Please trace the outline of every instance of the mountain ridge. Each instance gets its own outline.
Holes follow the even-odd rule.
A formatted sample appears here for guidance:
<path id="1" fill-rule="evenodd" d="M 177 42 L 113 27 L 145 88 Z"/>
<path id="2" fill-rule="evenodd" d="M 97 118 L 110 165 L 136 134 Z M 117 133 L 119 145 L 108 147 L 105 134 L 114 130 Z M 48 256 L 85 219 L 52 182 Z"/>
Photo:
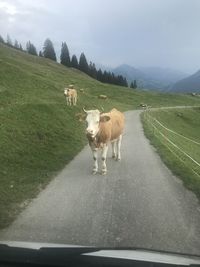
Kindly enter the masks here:
<path id="1" fill-rule="evenodd" d="M 179 81 L 174 84 L 169 92 L 175 92 L 182 93 L 187 92 L 200 93 L 200 68 L 198 71 L 191 75 Z"/>
<path id="2" fill-rule="evenodd" d="M 190 75 L 177 70 L 169 69 L 171 68 L 151 67 L 141 67 L 137 68 L 129 65 L 127 64 L 122 64 L 108 71 L 112 71 L 115 75 L 123 75 L 127 80 L 129 84 L 133 81 L 136 80 L 139 88 L 144 88 L 150 90 L 166 91 L 170 90 L 171 87 L 172 89 L 173 84 L 180 80 Z"/>
<path id="3" fill-rule="evenodd" d="M 121 74 L 126 77 L 129 83 L 134 80 L 136 80 L 138 85 L 138 87 L 148 89 L 150 90 L 167 91 L 172 87 L 174 83 L 188 76 L 188 74 L 178 71 L 167 68 L 155 67 L 146 67 L 136 68 L 131 66 L 127 64 L 123 64 L 112 70 L 116 74 Z"/>

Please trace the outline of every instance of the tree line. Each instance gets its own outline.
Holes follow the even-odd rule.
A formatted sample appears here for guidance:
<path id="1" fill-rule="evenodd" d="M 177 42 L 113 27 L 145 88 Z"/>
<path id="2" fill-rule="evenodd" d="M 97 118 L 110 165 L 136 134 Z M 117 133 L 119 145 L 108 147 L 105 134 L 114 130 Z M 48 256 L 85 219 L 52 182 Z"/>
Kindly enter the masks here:
<path id="1" fill-rule="evenodd" d="M 78 69 L 83 72 L 95 79 L 104 83 L 108 83 L 128 87 L 128 83 L 125 77 L 121 75 L 116 75 L 112 72 L 108 71 L 102 71 L 99 67 L 98 71 L 94 63 L 90 61 L 89 65 L 84 53 L 81 53 L 79 60 L 78 60 L 77 56 L 73 54 L 71 59 L 68 47 L 66 42 L 62 42 L 61 48 L 60 61 L 61 64 L 67 67 L 72 67 Z M 21 44 L 17 40 L 13 43 L 9 35 L 7 35 L 7 39 L 5 42 L 4 40 L 0 34 L 0 42 L 5 44 L 16 49 L 23 51 L 35 56 L 45 57 L 57 62 L 57 58 L 52 41 L 48 38 L 45 40 L 42 51 L 37 52 L 37 50 L 33 43 L 32 44 L 29 40 L 26 44 L 26 49 L 23 49 Z M 138 87 L 135 79 L 133 83 L 132 81 L 129 87 L 134 89 Z"/>

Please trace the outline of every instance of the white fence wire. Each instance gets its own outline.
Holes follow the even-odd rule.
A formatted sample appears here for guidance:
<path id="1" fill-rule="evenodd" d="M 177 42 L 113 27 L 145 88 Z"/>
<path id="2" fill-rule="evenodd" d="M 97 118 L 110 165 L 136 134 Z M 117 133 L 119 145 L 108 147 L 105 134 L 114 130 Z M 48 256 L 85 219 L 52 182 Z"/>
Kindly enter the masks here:
<path id="1" fill-rule="evenodd" d="M 162 137 L 177 150 L 182 153 L 182 154 L 193 162 L 196 166 L 200 167 L 200 163 L 197 161 L 187 153 L 181 148 L 173 142 L 155 126 L 149 119 L 151 119 L 156 122 L 163 128 L 168 131 L 181 136 L 182 137 L 198 145 L 200 144 L 200 143 L 197 142 L 191 139 L 179 134 L 172 130 L 166 127 L 156 119 L 148 114 L 147 115 L 147 110 L 145 113 L 147 120 L 147 121 Z M 185 163 L 170 147 L 166 144 L 164 144 L 170 151 L 172 153 L 183 163 Z M 200 176 L 195 170 L 191 168 L 192 172 L 193 172 L 198 176 L 200 177 Z"/>
<path id="2" fill-rule="evenodd" d="M 148 116 L 150 117 L 163 128 L 168 131 L 172 133 L 185 139 L 189 141 L 198 145 L 200 145 L 200 142 L 195 141 L 189 138 L 184 136 L 185 135 L 182 135 L 166 127 L 159 121 L 155 118 L 149 115 Z"/>

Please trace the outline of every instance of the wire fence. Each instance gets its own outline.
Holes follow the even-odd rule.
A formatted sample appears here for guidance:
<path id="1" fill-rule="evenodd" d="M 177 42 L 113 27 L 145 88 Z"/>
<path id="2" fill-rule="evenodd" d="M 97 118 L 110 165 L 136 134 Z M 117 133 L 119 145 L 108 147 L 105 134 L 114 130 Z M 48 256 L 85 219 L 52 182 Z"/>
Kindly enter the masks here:
<path id="1" fill-rule="evenodd" d="M 189 141 L 195 144 L 200 145 L 200 142 L 198 142 L 190 138 L 186 137 L 183 135 L 176 132 L 171 129 L 170 129 L 165 126 L 159 121 L 155 118 L 148 114 L 148 116 L 163 128 L 168 131 L 174 134 L 187 140 L 188 141 Z"/>
<path id="2" fill-rule="evenodd" d="M 199 177 L 200 177 L 200 163 L 175 143 L 171 140 L 168 138 L 170 137 L 165 134 L 169 132 L 181 137 L 186 140 L 193 143 L 193 144 L 200 145 L 200 143 L 182 135 L 166 127 L 160 122 L 149 114 L 149 111 L 145 111 L 144 116 L 144 118 L 148 125 L 150 125 L 153 129 L 154 136 L 155 135 L 159 135 L 161 138 L 158 137 L 160 142 L 177 158 L 188 167 L 190 168 L 193 173 Z M 158 124 L 162 128 L 160 129 L 165 129 L 165 133 L 161 132 L 162 131 L 158 128 Z M 188 166 L 187 161 L 188 160 L 192 163 L 193 167 Z"/>

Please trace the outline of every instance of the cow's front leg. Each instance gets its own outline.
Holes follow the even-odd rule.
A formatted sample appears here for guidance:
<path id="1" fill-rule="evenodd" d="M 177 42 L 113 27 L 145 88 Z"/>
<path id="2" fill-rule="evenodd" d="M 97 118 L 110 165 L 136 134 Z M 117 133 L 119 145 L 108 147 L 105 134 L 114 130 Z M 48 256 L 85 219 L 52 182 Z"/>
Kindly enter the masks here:
<path id="1" fill-rule="evenodd" d="M 120 161 L 121 159 L 121 145 L 122 135 L 120 135 L 117 141 L 117 155 L 116 160 Z"/>
<path id="2" fill-rule="evenodd" d="M 110 144 L 112 144 L 112 158 L 116 158 L 116 141 L 114 141 Z"/>
<path id="3" fill-rule="evenodd" d="M 106 144 L 104 144 L 102 150 L 102 173 L 103 175 L 106 174 L 107 171 L 106 160 L 108 148 L 108 145 Z"/>
<path id="4" fill-rule="evenodd" d="M 97 148 L 93 148 L 92 150 L 93 154 L 93 161 L 94 159 L 93 169 L 92 173 L 95 174 L 98 172 L 98 149 Z"/>

